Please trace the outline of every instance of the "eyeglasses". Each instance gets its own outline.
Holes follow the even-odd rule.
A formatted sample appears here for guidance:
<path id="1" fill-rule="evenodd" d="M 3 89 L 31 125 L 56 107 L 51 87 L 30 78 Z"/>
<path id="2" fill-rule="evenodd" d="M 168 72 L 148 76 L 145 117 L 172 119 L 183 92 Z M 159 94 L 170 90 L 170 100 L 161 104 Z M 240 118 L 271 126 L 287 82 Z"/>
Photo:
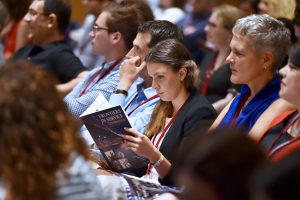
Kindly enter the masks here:
<path id="1" fill-rule="evenodd" d="M 108 31 L 109 29 L 108 28 L 104 28 L 97 25 L 94 25 L 92 29 L 93 33 L 95 33 L 101 30 L 105 30 Z"/>

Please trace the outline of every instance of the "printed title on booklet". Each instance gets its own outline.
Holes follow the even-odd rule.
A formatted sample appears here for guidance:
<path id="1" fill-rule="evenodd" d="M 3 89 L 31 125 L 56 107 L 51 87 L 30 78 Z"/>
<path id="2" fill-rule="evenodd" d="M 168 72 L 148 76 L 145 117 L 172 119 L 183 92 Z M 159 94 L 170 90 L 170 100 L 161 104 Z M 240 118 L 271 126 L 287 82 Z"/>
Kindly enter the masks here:
<path id="1" fill-rule="evenodd" d="M 118 121 L 122 121 L 124 120 L 124 116 L 122 114 L 122 110 L 120 109 L 115 109 L 117 110 L 112 110 L 108 112 L 99 114 L 98 116 L 101 120 L 101 123 L 114 122 Z"/>

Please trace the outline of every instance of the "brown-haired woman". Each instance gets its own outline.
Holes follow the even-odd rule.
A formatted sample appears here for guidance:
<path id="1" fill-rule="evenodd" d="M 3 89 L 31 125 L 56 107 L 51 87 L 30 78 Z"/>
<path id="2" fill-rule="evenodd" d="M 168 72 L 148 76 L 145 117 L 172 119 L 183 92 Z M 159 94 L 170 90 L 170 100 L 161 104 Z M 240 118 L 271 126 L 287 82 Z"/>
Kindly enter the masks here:
<path id="1" fill-rule="evenodd" d="M 184 138 L 188 136 L 194 128 L 207 125 L 207 122 L 215 119 L 215 112 L 212 106 L 205 97 L 199 95 L 196 88 L 198 76 L 197 66 L 191 58 L 186 48 L 180 42 L 171 39 L 160 42 L 152 49 L 145 59 L 149 76 L 152 78 L 152 87 L 155 88 L 161 99 L 154 110 L 144 136 L 133 129 L 126 129 L 131 135 L 124 136 L 130 148 L 136 153 L 149 159 L 151 164 L 148 165 L 147 177 L 152 179 L 165 178 L 170 171 L 173 162 L 178 152 L 178 148 Z M 170 184 L 170 182 L 164 182 L 164 184 Z"/>
<path id="2" fill-rule="evenodd" d="M 46 72 L 26 62 L 9 62 L 0 69 L 0 90 L 1 94 L 0 99 L 0 155 L 1 159 L 0 168 L 0 175 L 7 193 L 6 198 L 13 199 L 104 199 L 101 193 L 101 188 L 95 175 L 86 162 L 87 154 L 84 143 L 77 134 L 78 126 L 71 115 L 67 111 L 66 107 L 55 88 L 56 81 Z"/>

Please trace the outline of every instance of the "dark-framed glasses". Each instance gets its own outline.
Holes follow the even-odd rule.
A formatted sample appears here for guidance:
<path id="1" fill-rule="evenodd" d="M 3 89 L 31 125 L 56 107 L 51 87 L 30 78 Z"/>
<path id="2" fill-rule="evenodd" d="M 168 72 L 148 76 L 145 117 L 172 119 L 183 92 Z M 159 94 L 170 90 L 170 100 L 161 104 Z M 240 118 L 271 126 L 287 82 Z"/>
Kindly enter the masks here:
<path id="1" fill-rule="evenodd" d="M 94 25 L 92 29 L 93 33 L 95 33 L 101 30 L 105 30 L 108 31 L 109 29 L 108 28 L 104 28 L 97 25 Z"/>

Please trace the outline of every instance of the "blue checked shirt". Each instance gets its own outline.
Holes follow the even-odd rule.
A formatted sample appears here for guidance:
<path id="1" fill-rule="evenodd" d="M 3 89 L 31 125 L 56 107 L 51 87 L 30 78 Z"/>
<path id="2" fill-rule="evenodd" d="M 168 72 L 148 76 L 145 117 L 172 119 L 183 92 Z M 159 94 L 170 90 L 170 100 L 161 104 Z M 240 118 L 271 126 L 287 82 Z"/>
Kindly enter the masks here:
<path id="1" fill-rule="evenodd" d="M 98 95 L 101 92 L 108 101 L 113 91 L 119 83 L 119 68 L 122 61 L 116 65 L 112 71 L 100 80 L 97 78 L 92 82 L 82 96 L 80 96 L 81 92 L 84 90 L 88 83 L 92 80 L 94 76 L 102 67 L 98 67 L 94 69 L 82 80 L 79 83 L 64 99 L 65 102 L 69 110 L 74 116 L 78 117 L 91 105 Z M 113 62 L 105 63 L 103 67 L 104 68 L 103 73 L 109 68 L 114 61 Z"/>

